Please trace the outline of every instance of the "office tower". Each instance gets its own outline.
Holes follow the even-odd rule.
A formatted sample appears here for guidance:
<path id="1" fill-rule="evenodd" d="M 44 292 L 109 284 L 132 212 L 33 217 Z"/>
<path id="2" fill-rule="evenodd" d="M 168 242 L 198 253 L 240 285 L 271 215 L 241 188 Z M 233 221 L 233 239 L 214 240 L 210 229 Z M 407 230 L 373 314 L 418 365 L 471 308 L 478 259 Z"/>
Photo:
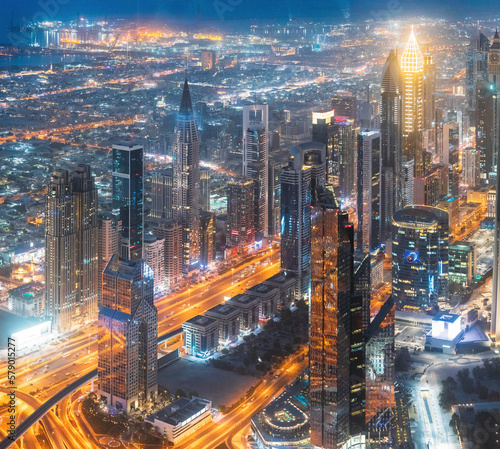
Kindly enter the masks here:
<path id="1" fill-rule="evenodd" d="M 443 188 L 443 171 L 447 179 L 448 175 L 448 167 L 440 166 L 434 166 L 424 178 L 414 178 L 414 189 L 413 204 L 418 204 L 436 207 L 440 201 L 447 193 L 448 185 L 444 191 Z"/>
<path id="2" fill-rule="evenodd" d="M 402 208 L 402 99 L 402 76 L 395 52 L 391 49 L 382 73 L 381 92 L 381 157 L 382 161 L 381 176 L 381 208 L 380 212 L 381 230 L 381 244 L 392 237 L 392 217 L 394 213 Z"/>
<path id="3" fill-rule="evenodd" d="M 442 136 L 440 140 L 440 144 L 438 146 L 438 152 L 440 163 L 446 165 L 450 164 L 450 154 L 453 149 L 458 149 L 460 144 L 459 131 L 459 126 L 457 122 L 452 121 L 450 122 L 442 123 L 441 127 L 442 129 Z"/>
<path id="4" fill-rule="evenodd" d="M 226 247 L 227 249 L 237 247 L 239 253 L 249 249 L 255 243 L 254 214 L 254 181 L 246 179 L 241 179 L 228 182 L 227 209 Z"/>
<path id="5" fill-rule="evenodd" d="M 216 55 L 215 51 L 207 50 L 202 50 L 201 53 L 201 61 L 202 69 L 205 70 L 210 70 L 215 68 L 216 60 Z"/>
<path id="6" fill-rule="evenodd" d="M 403 155 L 402 170 L 401 182 L 402 188 L 402 206 L 405 207 L 414 203 L 414 159 L 408 160 Z"/>
<path id="7" fill-rule="evenodd" d="M 66 332 L 81 324 L 94 321 L 97 315 L 99 285 L 98 280 L 98 228 L 97 211 L 98 207 L 97 192 L 89 165 L 79 165 L 71 176 L 67 170 L 56 170 L 52 175 L 46 198 L 45 219 L 45 309 L 46 317 L 51 320 L 53 328 L 59 332 Z"/>
<path id="8" fill-rule="evenodd" d="M 279 150 L 281 145 L 280 142 L 280 135 L 279 131 L 274 131 L 270 134 L 269 139 L 269 151 L 277 151 Z"/>
<path id="9" fill-rule="evenodd" d="M 144 205 L 143 155 L 144 151 L 143 146 L 128 141 L 120 144 L 112 146 L 113 158 L 112 176 L 113 198 L 113 214 L 118 215 L 122 223 L 121 248 L 121 255 L 124 259 L 137 260 L 142 258 L 143 254 Z"/>
<path id="10" fill-rule="evenodd" d="M 492 132 L 493 170 L 498 169 L 497 164 L 500 157 L 500 127 L 499 123 L 500 117 L 500 106 L 499 102 L 500 84 L 500 38 L 497 30 L 492 43 L 489 54 L 488 64 L 490 87 L 492 91 L 492 121 L 493 119 Z M 490 336 L 496 342 L 500 342 L 500 189 L 500 182 L 497 182 L 496 195 L 495 228 L 492 295 L 491 322 L 491 329 Z"/>
<path id="11" fill-rule="evenodd" d="M 215 218 L 215 214 L 211 212 L 206 211 L 202 211 L 200 215 L 200 258 L 202 267 L 207 267 L 213 263 L 215 259 L 215 224 L 214 222 Z"/>
<path id="12" fill-rule="evenodd" d="M 459 198 L 459 191 L 461 176 L 461 167 L 459 153 L 459 148 L 450 149 L 448 171 L 448 189 L 447 196 L 453 198 Z"/>
<path id="13" fill-rule="evenodd" d="M 335 121 L 334 152 L 334 166 L 338 160 L 339 185 L 341 208 L 355 207 L 357 192 L 356 184 L 357 180 L 357 136 L 360 130 L 358 126 L 355 125 L 353 120 L 340 118 L 336 117 Z"/>
<path id="14" fill-rule="evenodd" d="M 200 207 L 201 211 L 210 211 L 210 169 L 205 167 L 200 169 Z"/>
<path id="15" fill-rule="evenodd" d="M 281 217 L 281 182 L 280 173 L 282 168 L 286 167 L 287 162 L 270 160 L 268 174 L 269 179 L 268 186 L 269 191 L 268 200 L 268 221 L 269 229 L 268 233 L 270 236 L 279 235 L 281 227 L 280 223 Z"/>
<path id="16" fill-rule="evenodd" d="M 487 83 L 488 79 L 488 62 L 489 40 L 484 34 L 477 32 L 471 39 L 467 50 L 466 71 L 466 90 L 467 110 L 471 127 L 477 127 L 476 112 L 478 108 L 476 92 L 479 84 Z"/>
<path id="17" fill-rule="evenodd" d="M 198 268 L 199 260 L 199 214 L 200 202 L 199 197 L 200 193 L 199 146 L 199 139 L 196 120 L 194 118 L 188 83 L 185 79 L 180 107 L 176 122 L 173 146 L 173 159 L 174 193 L 173 197 L 174 219 L 180 223 L 183 229 L 182 266 L 182 272 L 185 277 L 193 270 Z"/>
<path id="18" fill-rule="evenodd" d="M 165 289 L 165 258 L 164 254 L 165 248 L 165 240 L 152 235 L 146 235 L 144 238 L 144 245 L 145 261 L 152 271 L 154 276 L 154 293 L 155 297 L 161 296 Z"/>
<path id="19" fill-rule="evenodd" d="M 356 120 L 357 104 L 357 100 L 353 93 L 345 91 L 339 91 L 332 97 L 331 104 L 331 108 L 334 112 L 336 117 L 341 117 L 346 118 L 352 120 Z"/>
<path id="20" fill-rule="evenodd" d="M 436 91 L 436 78 L 435 65 L 430 54 L 427 53 L 423 55 L 423 92 L 422 96 L 423 100 L 423 129 L 428 130 L 433 128 L 436 113 L 435 109 Z"/>
<path id="21" fill-rule="evenodd" d="M 366 330 L 365 338 L 366 346 L 366 426 L 368 433 L 368 439 L 377 444 L 380 437 L 384 438 L 390 436 L 392 424 L 392 410 L 395 405 L 395 309 L 394 299 L 391 295 L 378 311 Z"/>
<path id="22" fill-rule="evenodd" d="M 481 82 L 477 84 L 476 95 L 476 129 L 475 134 L 476 144 L 476 148 L 480 153 L 480 158 L 481 184 L 489 184 L 491 173 L 494 171 L 493 166 L 493 142 L 492 138 L 493 130 L 493 98 L 492 91 L 488 82 Z"/>
<path id="23" fill-rule="evenodd" d="M 154 274 L 144 260 L 125 260 L 114 254 L 103 273 L 103 303 L 99 312 L 98 331 L 98 398 L 110 407 L 127 414 L 157 397 L 157 346 L 158 342 L 157 327 L 157 311 L 154 305 Z"/>
<path id="24" fill-rule="evenodd" d="M 102 303 L 102 275 L 112 255 L 120 253 L 120 249 L 122 226 L 121 220 L 113 214 L 106 212 L 101 212 L 98 216 L 98 281 L 98 306 L 100 307 Z"/>
<path id="25" fill-rule="evenodd" d="M 253 199 L 254 203 L 254 225 L 256 237 L 259 241 L 267 233 L 268 229 L 268 117 L 268 105 L 243 106 L 243 168 L 242 175 L 247 178 L 253 181 L 254 185 Z"/>
<path id="26" fill-rule="evenodd" d="M 304 165 L 304 151 L 299 146 L 295 146 L 290 149 L 290 158 L 288 166 L 281 170 L 281 268 L 287 273 L 295 274 L 297 281 L 295 295 L 295 300 L 310 299 L 310 273 L 311 255 L 310 251 L 311 221 L 311 176 L 312 168 Z"/>
<path id="27" fill-rule="evenodd" d="M 449 218 L 448 213 L 440 209 L 428 206 L 410 206 L 395 213 L 393 220 L 394 224 L 392 250 L 392 284 L 394 300 L 400 310 L 406 307 L 425 310 L 437 307 L 439 299 L 448 297 L 448 252 Z"/>
<path id="28" fill-rule="evenodd" d="M 377 248 L 380 244 L 381 219 L 380 214 L 381 202 L 380 204 L 381 170 L 381 139 L 380 132 L 376 131 L 365 131 L 358 134 L 358 142 L 357 205 L 357 251 L 370 252 Z"/>
<path id="29" fill-rule="evenodd" d="M 171 167 L 162 171 L 157 171 L 152 174 L 152 183 L 151 187 L 152 205 L 150 216 L 154 218 L 173 218 L 173 172 Z"/>
<path id="30" fill-rule="evenodd" d="M 469 288 L 476 281 L 477 255 L 476 244 L 472 242 L 456 241 L 449 246 L 449 280 L 450 284 L 454 284 L 459 286 L 462 288 Z"/>
<path id="31" fill-rule="evenodd" d="M 500 147 L 500 37 L 497 30 L 493 39 L 488 56 L 488 74 L 489 82 L 492 98 L 492 168 L 496 173 L 498 170 L 498 163 Z"/>
<path id="32" fill-rule="evenodd" d="M 365 318 L 361 315 L 364 308 L 362 303 L 364 287 L 354 288 L 354 275 L 353 252 L 354 238 L 353 225 L 348 222 L 347 214 L 340 211 L 332 194 L 325 190 L 317 196 L 311 212 L 311 279 L 309 368 L 310 372 L 310 423 L 311 427 L 310 440 L 312 445 L 326 449 L 336 449 L 349 441 L 350 437 L 357 433 L 364 422 L 364 385 L 363 358 L 364 344 L 362 340 L 363 324 Z M 366 276 L 360 278 L 367 280 Z"/>
<path id="33" fill-rule="evenodd" d="M 326 147 L 323 143 L 315 142 L 300 143 L 298 146 L 301 156 L 303 159 L 303 166 L 311 167 L 311 189 L 312 195 L 319 187 L 324 188 L 326 185 Z"/>
<path id="34" fill-rule="evenodd" d="M 403 152 L 408 158 L 415 160 L 415 176 L 420 177 L 423 173 L 423 155 L 422 142 L 423 120 L 423 81 L 424 59 L 412 30 L 409 40 L 403 54 L 401 62 L 401 68 L 403 80 L 403 89 L 402 93 L 403 109 L 403 125 L 402 129 L 403 137 Z"/>
<path id="35" fill-rule="evenodd" d="M 153 234 L 160 239 L 164 239 L 164 264 L 165 276 L 164 274 L 165 289 L 170 289 L 182 278 L 182 226 L 172 219 L 162 219 L 157 223 L 153 229 Z"/>
<path id="36" fill-rule="evenodd" d="M 473 188 L 479 186 L 480 180 L 480 152 L 474 148 L 467 147 L 462 152 L 463 182 L 469 187 Z"/>
<path id="37" fill-rule="evenodd" d="M 326 146 L 327 174 L 327 182 L 335 187 L 339 187 L 339 156 L 334 152 L 335 146 L 335 122 L 334 115 L 335 111 L 331 110 L 326 112 L 312 112 L 312 140 L 315 142 L 320 142 Z"/>

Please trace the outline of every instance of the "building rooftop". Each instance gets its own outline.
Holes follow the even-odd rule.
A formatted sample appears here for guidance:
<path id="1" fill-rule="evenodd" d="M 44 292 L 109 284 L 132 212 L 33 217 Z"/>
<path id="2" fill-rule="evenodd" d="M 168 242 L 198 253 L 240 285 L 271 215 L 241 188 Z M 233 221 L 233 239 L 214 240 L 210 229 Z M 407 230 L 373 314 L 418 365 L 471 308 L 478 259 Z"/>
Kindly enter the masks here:
<path id="1" fill-rule="evenodd" d="M 241 294 L 239 294 L 231 298 L 227 301 L 230 305 L 240 305 L 247 306 L 251 305 L 256 302 L 258 302 L 258 298 L 249 295 L 245 293 Z"/>
<path id="2" fill-rule="evenodd" d="M 24 284 L 20 286 L 13 289 L 9 290 L 9 295 L 20 298 L 24 299 L 29 300 L 44 294 L 45 290 L 44 284 L 40 282 L 32 282 L 30 283 Z"/>
<path id="3" fill-rule="evenodd" d="M 217 314 L 217 315 L 228 316 L 238 311 L 237 310 L 237 309 L 228 305 L 224 304 L 218 304 L 207 311 L 206 313 Z"/>
<path id="4" fill-rule="evenodd" d="M 200 315 L 198 315 L 186 321 L 185 324 L 190 324 L 202 327 L 206 327 L 216 323 L 216 320 L 212 318 L 206 316 Z"/>
<path id="5" fill-rule="evenodd" d="M 201 412 L 207 409 L 211 409 L 211 402 L 205 399 L 194 397 L 192 399 L 180 398 L 175 401 L 168 406 L 149 417 L 148 420 L 155 419 L 164 422 L 173 426 L 183 425 L 186 424 L 193 419 Z"/>
<path id="6" fill-rule="evenodd" d="M 447 314 L 447 313 L 442 312 L 438 314 L 433 318 L 433 321 L 439 321 L 449 323 L 453 323 L 461 319 L 460 315 L 451 314 Z"/>

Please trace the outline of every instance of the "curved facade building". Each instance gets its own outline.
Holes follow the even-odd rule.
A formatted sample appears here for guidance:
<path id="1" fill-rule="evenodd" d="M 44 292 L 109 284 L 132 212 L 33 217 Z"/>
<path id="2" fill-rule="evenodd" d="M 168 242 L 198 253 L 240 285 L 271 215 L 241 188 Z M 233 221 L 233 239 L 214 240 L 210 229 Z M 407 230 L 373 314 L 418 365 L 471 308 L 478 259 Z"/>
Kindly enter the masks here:
<path id="1" fill-rule="evenodd" d="M 428 206 L 409 206 L 404 209 L 395 213 L 393 217 L 392 273 L 393 279 L 393 293 L 396 304 L 399 309 L 429 309 L 438 305 L 438 298 L 448 298 L 448 213 L 440 209 Z"/>

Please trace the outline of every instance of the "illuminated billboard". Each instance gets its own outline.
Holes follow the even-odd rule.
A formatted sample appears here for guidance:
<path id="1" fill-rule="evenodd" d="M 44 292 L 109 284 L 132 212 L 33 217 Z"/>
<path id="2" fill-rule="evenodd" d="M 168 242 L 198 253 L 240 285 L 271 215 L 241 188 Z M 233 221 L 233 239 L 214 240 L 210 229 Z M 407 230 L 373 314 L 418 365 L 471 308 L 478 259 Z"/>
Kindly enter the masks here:
<path id="1" fill-rule="evenodd" d="M 405 261 L 409 263 L 418 263 L 419 261 L 419 252 L 415 251 L 411 251 L 405 250 Z"/>

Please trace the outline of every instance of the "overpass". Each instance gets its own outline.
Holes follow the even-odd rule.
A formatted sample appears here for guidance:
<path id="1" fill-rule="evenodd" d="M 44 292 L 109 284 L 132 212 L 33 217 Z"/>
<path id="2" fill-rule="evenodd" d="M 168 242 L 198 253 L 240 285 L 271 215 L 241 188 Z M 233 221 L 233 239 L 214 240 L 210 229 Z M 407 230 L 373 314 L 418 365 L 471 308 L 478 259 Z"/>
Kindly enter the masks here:
<path id="1" fill-rule="evenodd" d="M 97 377 L 97 368 L 90 372 L 64 388 L 59 392 L 46 401 L 43 405 L 38 408 L 25 420 L 16 428 L 16 434 L 13 440 L 6 438 L 0 442 L 0 449 L 5 449 L 9 447 L 23 435 L 29 428 L 35 424 L 56 405 L 67 396 L 80 388 L 93 379 Z M 158 344 L 165 342 L 178 335 L 182 334 L 182 326 L 176 329 L 158 337 Z"/>
<path id="2" fill-rule="evenodd" d="M 13 439 L 6 438 L 0 442 L 0 449 L 5 449 L 11 446 L 16 441 L 35 424 L 47 413 L 62 400 L 67 396 L 82 387 L 97 376 L 97 368 L 96 368 L 64 388 L 49 399 L 41 406 L 38 408 L 25 420 L 16 428 L 16 433 Z"/>

